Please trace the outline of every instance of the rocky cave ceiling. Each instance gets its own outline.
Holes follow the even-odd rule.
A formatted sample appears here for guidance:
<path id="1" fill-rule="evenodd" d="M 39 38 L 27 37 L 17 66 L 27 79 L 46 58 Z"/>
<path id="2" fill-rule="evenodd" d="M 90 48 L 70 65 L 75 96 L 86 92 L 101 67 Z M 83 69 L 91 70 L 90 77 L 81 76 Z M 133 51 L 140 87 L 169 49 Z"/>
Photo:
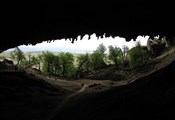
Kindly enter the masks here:
<path id="1" fill-rule="evenodd" d="M 104 1 L 99 1 L 83 0 L 79 2 L 75 0 L 73 1 L 63 0 L 54 3 L 50 1 L 48 2 L 44 1 L 40 3 L 23 1 L 21 2 L 14 1 L 3 4 L 1 10 L 1 35 L 0 47 L 1 51 L 10 48 L 23 44 L 35 44 L 47 40 L 52 40 L 66 38 L 71 38 L 72 40 L 76 40 L 77 36 L 81 35 L 82 37 L 86 34 L 90 35 L 94 33 L 98 36 L 103 36 L 105 32 L 105 36 L 118 36 L 126 38 L 127 41 L 134 39 L 139 35 L 165 35 L 171 39 L 174 35 L 175 22 L 174 15 L 174 10 L 173 4 L 167 1 L 160 1 L 156 2 L 145 0 L 140 1 L 130 0 L 131 1 L 124 0 L 120 0 L 112 1 L 108 0 Z"/>

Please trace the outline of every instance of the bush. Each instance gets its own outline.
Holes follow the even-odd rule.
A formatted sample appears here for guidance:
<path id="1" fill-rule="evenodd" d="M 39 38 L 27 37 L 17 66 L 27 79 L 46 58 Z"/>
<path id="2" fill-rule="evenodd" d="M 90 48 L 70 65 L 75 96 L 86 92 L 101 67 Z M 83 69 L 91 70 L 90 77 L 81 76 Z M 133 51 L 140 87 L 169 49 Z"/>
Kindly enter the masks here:
<path id="1" fill-rule="evenodd" d="M 149 61 L 149 54 L 147 50 L 144 46 L 137 46 L 133 48 L 129 51 L 128 55 L 129 53 L 129 62 L 130 68 L 135 68 L 140 67 L 146 65 Z"/>

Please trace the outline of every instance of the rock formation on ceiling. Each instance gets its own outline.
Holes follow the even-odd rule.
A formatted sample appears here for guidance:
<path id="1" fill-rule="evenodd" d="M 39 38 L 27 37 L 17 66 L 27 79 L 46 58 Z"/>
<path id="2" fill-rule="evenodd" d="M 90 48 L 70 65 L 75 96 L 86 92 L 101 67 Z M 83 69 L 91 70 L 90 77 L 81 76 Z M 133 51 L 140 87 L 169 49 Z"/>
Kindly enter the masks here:
<path id="1" fill-rule="evenodd" d="M 165 35 L 169 38 L 173 38 L 171 37 L 174 36 L 174 30 L 170 30 L 175 26 L 173 15 L 173 3 L 166 1 L 162 1 L 154 2 L 146 0 L 139 1 L 133 0 L 129 1 L 125 0 L 111 1 L 101 1 L 99 0 L 95 1 L 91 1 L 87 0 L 81 1 L 74 0 L 74 1 L 63 0 L 56 3 L 43 1 L 38 3 L 36 2 L 16 1 L 8 3 L 3 4 L 3 8 L 1 8 L 3 12 L 1 15 L 1 28 L 2 34 L 0 44 L 0 49 L 4 50 L 23 44 L 35 44 L 42 41 L 60 39 L 64 38 L 68 38 L 74 41 L 79 35 L 83 36 L 86 34 L 90 35 L 95 33 L 99 36 L 103 36 L 105 32 L 107 36 L 117 36 L 124 37 L 128 40 L 135 39 L 139 35 Z M 9 44 L 2 44 L 9 40 Z"/>

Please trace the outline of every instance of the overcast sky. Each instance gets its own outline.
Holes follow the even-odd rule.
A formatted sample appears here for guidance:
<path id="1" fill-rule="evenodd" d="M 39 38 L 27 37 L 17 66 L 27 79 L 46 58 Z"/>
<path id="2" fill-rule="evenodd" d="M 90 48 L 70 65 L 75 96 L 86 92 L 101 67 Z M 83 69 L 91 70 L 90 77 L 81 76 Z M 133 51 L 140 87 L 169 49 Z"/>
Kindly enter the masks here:
<path id="1" fill-rule="evenodd" d="M 77 41 L 75 41 L 72 45 L 71 41 L 67 40 L 65 42 L 65 39 L 60 40 L 56 40 L 49 43 L 45 42 L 39 43 L 35 45 L 27 45 L 29 46 L 24 45 L 20 45 L 19 48 L 23 51 L 44 51 L 48 50 L 49 51 L 64 52 L 81 53 L 89 52 L 90 53 L 94 51 L 99 45 L 99 44 L 103 43 L 107 48 L 110 45 L 117 46 L 122 48 L 123 45 L 127 45 L 130 49 L 131 48 L 135 46 L 135 41 L 131 40 L 130 42 L 126 42 L 124 38 L 115 37 L 115 38 L 110 37 L 106 38 L 101 38 L 97 39 L 96 35 L 95 34 L 91 35 L 91 39 L 89 41 L 88 39 L 88 35 L 85 35 L 81 41 L 79 36 Z M 146 44 L 148 37 L 149 36 L 144 37 L 140 36 L 138 36 L 136 40 L 136 41 L 140 41 L 142 45 L 146 45 Z M 8 50 L 12 50 L 14 49 L 10 49 Z"/>

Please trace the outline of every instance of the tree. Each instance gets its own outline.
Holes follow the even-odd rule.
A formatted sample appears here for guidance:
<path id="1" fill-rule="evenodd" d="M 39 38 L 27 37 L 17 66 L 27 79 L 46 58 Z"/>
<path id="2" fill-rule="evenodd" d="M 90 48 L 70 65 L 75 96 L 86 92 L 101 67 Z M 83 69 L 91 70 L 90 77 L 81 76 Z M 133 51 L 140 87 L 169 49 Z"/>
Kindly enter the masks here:
<path id="1" fill-rule="evenodd" d="M 98 70 L 105 67 L 106 66 L 106 62 L 105 64 L 103 57 L 103 53 L 102 55 L 99 51 L 94 51 L 90 56 L 90 62 L 93 69 L 95 73 L 96 74 L 97 74 L 97 70 Z"/>
<path id="2" fill-rule="evenodd" d="M 41 63 L 43 59 L 43 57 L 40 53 L 37 57 L 38 61 L 38 70 L 41 71 Z"/>
<path id="3" fill-rule="evenodd" d="M 130 67 L 133 68 L 134 68 L 146 65 L 149 61 L 149 54 L 148 54 L 146 46 L 141 46 L 140 43 L 141 42 L 137 42 L 135 47 L 134 47 L 130 50 L 129 50 L 128 54 Z"/>
<path id="4" fill-rule="evenodd" d="M 36 66 L 39 64 L 39 60 L 38 57 L 32 56 L 31 55 L 30 62 L 29 66 L 31 67 Z"/>
<path id="5" fill-rule="evenodd" d="M 106 66 L 105 59 L 105 55 L 106 57 L 105 51 L 107 50 L 105 46 L 104 46 L 102 42 L 97 48 L 94 52 L 93 50 L 93 52 L 90 56 L 90 64 L 92 69 L 94 70 L 95 74 L 97 74 L 97 70 L 98 70 L 105 67 Z"/>
<path id="6" fill-rule="evenodd" d="M 23 61 L 20 62 L 20 66 L 24 68 L 29 67 L 28 60 L 25 58 L 21 60 Z"/>
<path id="7" fill-rule="evenodd" d="M 117 46 L 113 47 L 111 44 L 108 48 L 109 48 L 109 57 L 108 55 L 110 61 L 111 60 L 115 65 L 116 66 L 117 66 L 118 68 L 119 64 L 121 64 L 122 60 L 122 50 L 118 47 Z"/>
<path id="8" fill-rule="evenodd" d="M 31 56 L 32 58 L 31 53 L 28 53 L 25 58 L 21 61 L 21 66 L 25 68 L 26 67 L 32 67 L 31 62 Z"/>
<path id="9" fill-rule="evenodd" d="M 3 57 L 0 53 L 0 60 L 3 60 Z"/>
<path id="10" fill-rule="evenodd" d="M 97 53 L 98 51 L 98 53 L 102 54 L 103 58 L 105 57 L 105 52 L 107 49 L 103 44 L 102 42 L 101 45 L 100 43 L 96 50 Z"/>
<path id="11" fill-rule="evenodd" d="M 77 57 L 77 63 L 76 74 L 75 79 L 76 79 L 80 76 L 82 76 L 83 72 L 85 75 L 85 71 L 86 72 L 88 68 L 85 68 L 89 66 L 86 66 L 87 61 L 88 63 L 89 57 L 88 53 L 86 54 L 81 54 L 78 56 Z"/>
<path id="12" fill-rule="evenodd" d="M 44 73 L 57 75 L 60 76 L 60 75 L 66 77 L 70 77 L 75 76 L 75 71 L 74 60 L 74 56 L 70 53 L 66 52 L 68 53 L 63 53 L 63 52 L 57 55 L 55 55 L 52 53 L 48 51 L 42 53 L 43 57 L 43 66 L 42 68 Z"/>
<path id="13" fill-rule="evenodd" d="M 43 72 L 45 73 L 52 74 L 53 72 L 53 66 L 54 54 L 48 51 L 42 53 L 43 57 Z"/>
<path id="14" fill-rule="evenodd" d="M 53 70 L 54 74 L 59 75 L 60 75 L 61 68 L 60 57 L 59 55 L 55 55 L 53 59 Z"/>
<path id="15" fill-rule="evenodd" d="M 74 60 L 74 56 L 70 53 L 69 52 L 65 53 L 63 53 L 63 52 L 59 54 L 60 62 L 60 68 L 62 75 L 62 76 L 71 77 L 75 76 L 75 71 Z"/>
<path id="16" fill-rule="evenodd" d="M 34 57 L 30 55 L 32 54 L 30 53 L 28 53 L 28 66 L 31 67 L 31 57 Z"/>
<path id="17" fill-rule="evenodd" d="M 10 59 L 14 60 L 15 62 L 16 58 L 16 57 L 13 50 L 12 52 L 11 50 L 10 55 Z"/>
<path id="18" fill-rule="evenodd" d="M 125 45 L 123 45 L 122 50 L 122 55 L 123 59 L 122 57 L 123 61 L 123 65 L 126 66 L 127 64 L 126 58 L 127 54 L 128 50 L 129 52 L 129 47 Z"/>
<path id="19" fill-rule="evenodd" d="M 15 60 L 17 63 L 17 65 L 20 65 L 23 59 L 24 61 L 25 58 L 24 53 L 18 48 L 20 47 L 16 47 L 15 50 L 10 53 L 10 55 L 11 59 Z"/>

